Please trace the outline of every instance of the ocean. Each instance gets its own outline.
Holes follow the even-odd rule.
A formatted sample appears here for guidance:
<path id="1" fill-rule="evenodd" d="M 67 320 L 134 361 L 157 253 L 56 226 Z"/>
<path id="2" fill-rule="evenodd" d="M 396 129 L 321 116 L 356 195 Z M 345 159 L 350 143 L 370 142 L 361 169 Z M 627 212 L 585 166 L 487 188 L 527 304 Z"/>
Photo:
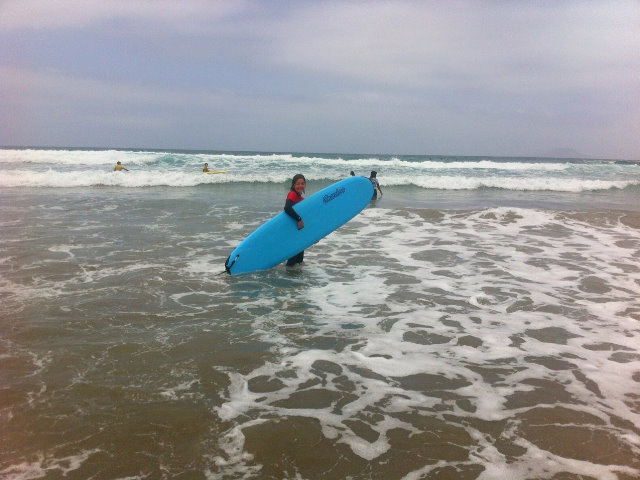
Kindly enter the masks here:
<path id="1" fill-rule="evenodd" d="M 0 479 L 486 479 L 623 480 L 640 478 L 640 162 L 577 159 L 130 150 L 2 148 L 0 158 Z M 375 169 L 384 194 L 351 221 L 306 251 L 304 264 L 231 277 L 224 273 L 224 259 L 251 231 L 282 210 L 292 175 L 302 172 L 307 178 L 307 196 L 350 174 L 365 175 Z M 201 174 L 204 163 L 226 174 Z M 112 171 L 118 160 L 130 171 Z"/>

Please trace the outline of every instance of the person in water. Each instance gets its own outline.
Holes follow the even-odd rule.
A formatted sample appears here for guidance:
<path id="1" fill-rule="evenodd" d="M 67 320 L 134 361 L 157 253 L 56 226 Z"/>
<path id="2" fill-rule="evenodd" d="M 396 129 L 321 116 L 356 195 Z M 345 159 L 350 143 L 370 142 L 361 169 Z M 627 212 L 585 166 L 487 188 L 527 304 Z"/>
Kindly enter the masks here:
<path id="1" fill-rule="evenodd" d="M 297 174 L 293 177 L 290 189 L 285 202 L 284 210 L 292 219 L 296 221 L 298 230 L 304 229 L 304 222 L 303 220 L 294 209 L 293 206 L 303 200 L 302 194 L 305 193 L 306 185 L 306 178 L 301 174 Z M 296 255 L 288 259 L 286 265 L 291 266 L 303 262 L 304 250 Z"/>
<path id="2" fill-rule="evenodd" d="M 209 172 L 208 163 L 206 163 L 205 162 L 204 167 L 202 171 L 204 173 Z"/>
<path id="3" fill-rule="evenodd" d="M 377 189 L 380 193 L 380 196 L 384 195 L 383 194 L 380 186 L 378 181 L 376 177 L 377 176 L 377 172 L 372 170 L 369 179 L 371 182 L 373 186 L 373 194 L 372 199 L 376 199 L 377 197 Z"/>
<path id="4" fill-rule="evenodd" d="M 114 171 L 120 171 L 124 170 L 127 171 L 129 170 L 122 166 L 120 161 L 117 161 L 117 163 L 115 167 L 114 166 Z"/>
<path id="5" fill-rule="evenodd" d="M 355 172 L 354 171 L 350 171 L 350 176 L 355 176 Z"/>

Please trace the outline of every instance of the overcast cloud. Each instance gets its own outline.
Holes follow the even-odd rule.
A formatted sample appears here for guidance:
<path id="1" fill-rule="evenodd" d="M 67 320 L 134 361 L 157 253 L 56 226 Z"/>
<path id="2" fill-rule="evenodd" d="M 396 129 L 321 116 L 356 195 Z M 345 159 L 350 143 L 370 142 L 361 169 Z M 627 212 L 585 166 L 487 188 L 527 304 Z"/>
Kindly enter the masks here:
<path id="1" fill-rule="evenodd" d="M 128 147 L 319 152 L 531 156 L 564 154 L 589 157 L 640 159 L 640 1 L 354 1 L 292 1 L 41 0 L 3 0 L 0 7 L 0 145 Z"/>

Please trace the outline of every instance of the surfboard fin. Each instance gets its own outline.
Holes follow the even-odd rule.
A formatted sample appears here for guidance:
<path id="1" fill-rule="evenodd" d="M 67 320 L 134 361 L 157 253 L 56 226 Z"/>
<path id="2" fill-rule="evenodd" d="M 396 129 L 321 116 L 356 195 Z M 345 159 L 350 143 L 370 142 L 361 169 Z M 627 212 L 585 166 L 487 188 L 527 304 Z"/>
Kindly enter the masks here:
<path id="1" fill-rule="evenodd" d="M 231 272 L 230 270 L 235 263 L 237 259 L 238 259 L 240 255 L 236 255 L 236 256 L 232 262 L 230 263 L 229 264 L 230 256 L 227 259 L 225 263 L 225 267 L 226 273 L 231 274 Z"/>

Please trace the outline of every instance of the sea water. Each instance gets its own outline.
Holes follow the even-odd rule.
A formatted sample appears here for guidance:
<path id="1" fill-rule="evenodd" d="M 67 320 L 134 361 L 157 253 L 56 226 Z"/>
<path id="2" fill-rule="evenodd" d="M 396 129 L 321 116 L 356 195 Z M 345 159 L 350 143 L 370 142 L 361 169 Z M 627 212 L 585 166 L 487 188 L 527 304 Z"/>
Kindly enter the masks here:
<path id="1" fill-rule="evenodd" d="M 604 160 L 222 152 L 166 152 L 145 150 L 1 149 L 0 166 L 0 478 L 269 478 L 629 479 L 640 478 L 640 168 L 636 162 Z M 350 174 L 366 175 L 376 169 L 384 194 L 350 222 L 306 251 L 304 265 L 230 277 L 223 272 L 226 256 L 255 228 L 281 211 L 292 175 L 305 174 L 308 195 Z M 211 170 L 230 170 L 217 176 L 200 173 L 206 161 Z M 118 160 L 130 171 L 112 171 Z"/>

